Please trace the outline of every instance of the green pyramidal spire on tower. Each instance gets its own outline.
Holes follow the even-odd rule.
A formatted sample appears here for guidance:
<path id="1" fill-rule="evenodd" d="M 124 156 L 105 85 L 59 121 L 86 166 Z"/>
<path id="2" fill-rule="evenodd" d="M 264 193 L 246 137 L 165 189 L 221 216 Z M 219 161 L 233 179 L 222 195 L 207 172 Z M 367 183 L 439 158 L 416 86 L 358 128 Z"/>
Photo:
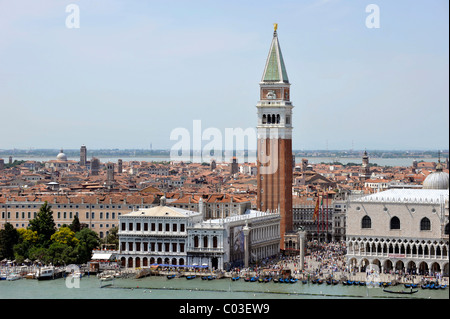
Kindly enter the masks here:
<path id="1" fill-rule="evenodd" d="M 262 82 L 278 82 L 289 83 L 289 82 L 285 66 L 280 47 L 277 35 L 277 24 L 273 24 L 275 25 L 273 37 L 267 60 L 262 79 Z"/>

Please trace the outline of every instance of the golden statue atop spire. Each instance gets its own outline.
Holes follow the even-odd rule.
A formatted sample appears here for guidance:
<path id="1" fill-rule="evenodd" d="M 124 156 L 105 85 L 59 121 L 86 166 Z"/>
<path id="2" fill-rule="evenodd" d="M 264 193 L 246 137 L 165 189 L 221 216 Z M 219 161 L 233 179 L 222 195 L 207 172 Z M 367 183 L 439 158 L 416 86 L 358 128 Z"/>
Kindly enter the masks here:
<path id="1" fill-rule="evenodd" d="M 274 31 L 276 31 L 278 26 L 278 24 L 276 23 L 272 24 L 274 25 Z"/>

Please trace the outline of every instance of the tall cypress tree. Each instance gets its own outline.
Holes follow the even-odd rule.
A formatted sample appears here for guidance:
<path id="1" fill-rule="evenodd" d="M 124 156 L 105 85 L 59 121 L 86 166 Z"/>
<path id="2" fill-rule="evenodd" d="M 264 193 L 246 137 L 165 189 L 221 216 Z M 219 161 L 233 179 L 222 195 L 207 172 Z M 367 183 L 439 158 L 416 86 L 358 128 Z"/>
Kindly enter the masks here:
<path id="1" fill-rule="evenodd" d="M 19 234 L 12 224 L 8 223 L 6 223 L 3 230 L 0 230 L 0 259 L 6 258 L 9 259 L 14 259 L 14 254 L 13 247 L 18 243 L 19 239 Z"/>
<path id="2" fill-rule="evenodd" d="M 42 247 L 48 247 L 51 242 L 50 237 L 54 234 L 56 230 L 56 226 L 53 217 L 53 212 L 50 205 L 49 206 L 46 200 L 41 207 L 35 219 L 29 221 L 29 228 L 34 231 L 36 231 L 39 237 L 39 242 Z"/>

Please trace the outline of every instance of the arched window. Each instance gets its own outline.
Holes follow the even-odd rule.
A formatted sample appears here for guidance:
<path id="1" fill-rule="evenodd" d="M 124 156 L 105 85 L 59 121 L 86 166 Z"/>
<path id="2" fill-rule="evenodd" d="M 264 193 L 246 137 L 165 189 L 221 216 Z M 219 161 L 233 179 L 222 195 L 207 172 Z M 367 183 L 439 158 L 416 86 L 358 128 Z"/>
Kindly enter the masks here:
<path id="1" fill-rule="evenodd" d="M 429 230 L 431 229 L 431 225 L 430 220 L 426 217 L 425 217 L 421 219 L 420 224 L 420 228 L 421 232 L 423 230 Z"/>
<path id="2" fill-rule="evenodd" d="M 391 230 L 396 229 L 400 229 L 400 221 L 398 217 L 395 216 L 391 218 L 390 223 L 390 228 Z"/>
<path id="3" fill-rule="evenodd" d="M 262 119 L 262 124 L 266 124 L 267 122 L 266 114 L 263 114 Z"/>
<path id="4" fill-rule="evenodd" d="M 277 114 L 276 121 L 277 124 L 281 123 L 280 122 L 280 116 L 281 115 Z"/>
<path id="5" fill-rule="evenodd" d="M 371 218 L 368 216 L 364 216 L 362 219 L 361 226 L 363 229 L 366 228 L 371 228 Z"/>
<path id="6" fill-rule="evenodd" d="M 449 235 L 449 223 L 447 223 L 445 227 L 445 234 L 448 235 Z"/>

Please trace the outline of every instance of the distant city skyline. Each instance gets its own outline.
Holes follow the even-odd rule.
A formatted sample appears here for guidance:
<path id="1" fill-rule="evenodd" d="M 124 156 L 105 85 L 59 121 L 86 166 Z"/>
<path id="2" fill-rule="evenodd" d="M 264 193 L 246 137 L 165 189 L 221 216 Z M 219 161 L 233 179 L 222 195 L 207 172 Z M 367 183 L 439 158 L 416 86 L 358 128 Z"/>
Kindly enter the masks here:
<path id="1" fill-rule="evenodd" d="M 226 128 L 255 128 L 259 86 L 273 31 L 272 23 L 278 23 L 278 34 L 291 85 L 291 99 L 294 106 L 292 146 L 294 150 L 448 150 L 449 144 L 448 1 L 375 1 L 369 2 L 334 0 L 287 1 L 191 1 L 57 0 L 0 2 L 0 104 L 1 110 L 0 149 L 78 149 L 84 144 L 89 149 L 170 149 L 175 142 L 170 140 L 171 131 L 177 128 L 192 130 L 193 120 L 201 120 L 203 129 L 213 127 L 224 133 Z M 380 27 L 371 29 L 366 26 L 366 6 L 375 3 L 380 8 Z M 79 5 L 80 27 L 71 29 L 66 26 L 67 6 L 71 4 Z"/>

